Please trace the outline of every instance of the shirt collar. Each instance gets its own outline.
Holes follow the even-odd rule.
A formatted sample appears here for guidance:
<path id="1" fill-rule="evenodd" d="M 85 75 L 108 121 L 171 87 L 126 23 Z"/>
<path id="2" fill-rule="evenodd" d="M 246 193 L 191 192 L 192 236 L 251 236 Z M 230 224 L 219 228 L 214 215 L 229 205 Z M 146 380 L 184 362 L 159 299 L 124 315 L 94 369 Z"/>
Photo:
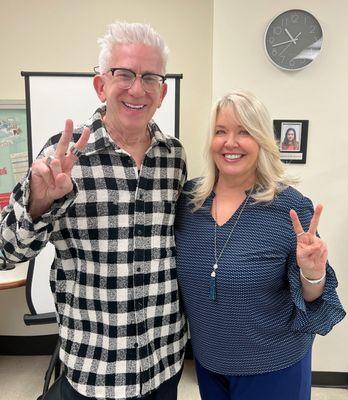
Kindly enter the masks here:
<path id="1" fill-rule="evenodd" d="M 171 147 L 173 147 L 173 144 L 169 137 L 163 134 L 156 123 L 152 120 L 151 120 L 148 125 L 149 132 L 152 139 L 152 146 L 159 145 L 157 144 L 162 144 L 166 146 L 169 152 L 171 152 Z"/>
<path id="2" fill-rule="evenodd" d="M 88 143 L 86 147 L 85 154 L 89 155 L 104 149 L 108 147 L 114 147 L 116 151 L 120 149 L 107 132 L 103 123 L 102 120 L 103 115 L 105 114 L 106 106 L 104 105 L 96 110 L 86 125 L 91 129 L 91 134 Z M 148 125 L 149 132 L 151 137 L 151 146 L 153 147 L 159 145 L 165 145 L 170 153 L 173 146 L 173 144 L 169 137 L 163 134 L 156 123 L 152 119 Z"/>

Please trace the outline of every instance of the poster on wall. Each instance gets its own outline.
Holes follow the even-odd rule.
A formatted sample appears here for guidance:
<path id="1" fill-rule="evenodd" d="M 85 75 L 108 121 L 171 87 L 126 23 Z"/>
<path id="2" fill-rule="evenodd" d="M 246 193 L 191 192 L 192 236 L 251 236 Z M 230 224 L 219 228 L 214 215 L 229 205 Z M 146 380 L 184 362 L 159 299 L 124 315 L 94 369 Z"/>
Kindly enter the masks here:
<path id="1" fill-rule="evenodd" d="M 0 103 L 0 209 L 8 204 L 11 192 L 16 184 L 26 172 L 28 168 L 28 151 L 27 134 L 26 115 L 25 102 L 22 100 L 1 100 Z"/>

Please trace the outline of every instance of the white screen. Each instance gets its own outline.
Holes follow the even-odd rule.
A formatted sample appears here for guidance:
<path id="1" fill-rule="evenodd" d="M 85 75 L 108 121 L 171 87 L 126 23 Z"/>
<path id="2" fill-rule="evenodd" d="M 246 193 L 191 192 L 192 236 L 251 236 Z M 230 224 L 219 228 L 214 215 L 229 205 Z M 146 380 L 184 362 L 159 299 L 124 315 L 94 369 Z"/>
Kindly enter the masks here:
<path id="1" fill-rule="evenodd" d="M 101 104 L 101 103 L 95 92 L 91 76 L 29 75 L 30 95 L 30 100 L 29 104 L 31 115 L 32 153 L 34 160 L 48 139 L 52 136 L 60 132 L 64 129 L 65 121 L 68 118 L 72 119 L 76 127 L 86 122 L 93 113 Z M 175 119 L 176 113 L 175 106 L 176 78 L 167 78 L 166 82 L 168 86 L 168 90 L 161 106 L 154 115 L 154 119 L 163 132 L 175 136 Z"/>

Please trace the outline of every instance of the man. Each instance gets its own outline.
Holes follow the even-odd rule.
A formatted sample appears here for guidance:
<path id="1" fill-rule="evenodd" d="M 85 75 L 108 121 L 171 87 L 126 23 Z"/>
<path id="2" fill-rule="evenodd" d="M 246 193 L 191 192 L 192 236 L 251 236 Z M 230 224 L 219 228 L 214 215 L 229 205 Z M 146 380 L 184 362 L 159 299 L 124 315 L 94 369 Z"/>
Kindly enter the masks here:
<path id="1" fill-rule="evenodd" d="M 12 262 L 21 262 L 35 257 L 48 241 L 56 247 L 56 256 L 51 271 L 51 284 L 56 304 L 61 344 L 60 357 L 65 368 L 66 377 L 62 381 L 63 399 L 123 399 L 136 398 L 176 400 L 186 341 L 186 325 L 180 308 L 177 288 L 173 226 L 176 201 L 186 179 L 185 155 L 182 146 L 175 138 L 164 135 L 151 119 L 165 96 L 167 88 L 164 80 L 166 61 L 168 51 L 161 37 L 148 25 L 117 22 L 109 26 L 108 32 L 100 41 L 99 74 L 94 77 L 94 86 L 100 100 L 107 105 L 97 110 L 85 126 L 74 131 L 72 120 L 67 120 L 63 134 L 51 138 L 21 184 L 17 185 L 9 205 L 1 215 L 0 249 L 5 259 Z"/>

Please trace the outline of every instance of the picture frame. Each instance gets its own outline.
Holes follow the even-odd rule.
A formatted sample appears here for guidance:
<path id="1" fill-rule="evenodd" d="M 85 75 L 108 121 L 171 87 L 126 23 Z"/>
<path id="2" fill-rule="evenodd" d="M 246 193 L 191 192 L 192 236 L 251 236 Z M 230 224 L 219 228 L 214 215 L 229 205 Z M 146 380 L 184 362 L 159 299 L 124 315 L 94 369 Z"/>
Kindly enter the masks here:
<path id="1" fill-rule="evenodd" d="M 24 100 L 0 100 L 0 150 L 1 154 L 0 163 L 0 210 L 9 203 L 10 196 L 14 187 L 26 173 L 28 169 L 28 139 L 27 130 L 26 107 Z"/>
<path id="2" fill-rule="evenodd" d="M 308 120 L 294 120 L 290 119 L 278 120 L 273 120 L 274 131 L 274 135 L 279 147 L 281 160 L 286 163 L 299 164 L 305 164 L 307 155 L 308 128 L 309 122 Z"/>

